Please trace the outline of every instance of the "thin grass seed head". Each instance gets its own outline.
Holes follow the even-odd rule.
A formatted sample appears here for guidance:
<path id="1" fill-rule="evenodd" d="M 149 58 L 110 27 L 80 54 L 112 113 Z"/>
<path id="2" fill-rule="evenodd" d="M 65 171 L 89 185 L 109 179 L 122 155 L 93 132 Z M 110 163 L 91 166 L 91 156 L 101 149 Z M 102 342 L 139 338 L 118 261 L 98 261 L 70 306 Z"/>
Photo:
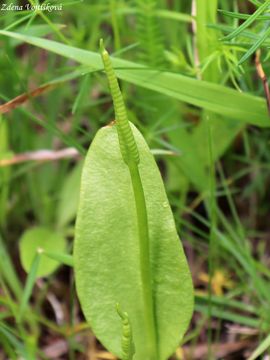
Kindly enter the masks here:
<path id="1" fill-rule="evenodd" d="M 126 164 L 134 163 L 138 164 L 140 160 L 137 145 L 129 123 L 124 102 L 116 76 L 113 68 L 109 54 L 105 48 L 103 43 L 103 39 L 100 39 L 100 50 L 105 72 L 107 77 L 114 105 L 116 121 L 118 135 L 119 141 L 120 149 L 123 159 Z"/>

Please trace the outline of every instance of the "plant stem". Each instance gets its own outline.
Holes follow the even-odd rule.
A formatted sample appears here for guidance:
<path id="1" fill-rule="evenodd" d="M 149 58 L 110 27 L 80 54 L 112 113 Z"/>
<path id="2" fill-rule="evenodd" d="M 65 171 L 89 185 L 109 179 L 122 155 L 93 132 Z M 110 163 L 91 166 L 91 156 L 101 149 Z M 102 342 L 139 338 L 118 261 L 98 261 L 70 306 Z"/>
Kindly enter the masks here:
<path id="1" fill-rule="evenodd" d="M 116 13 L 117 5 L 115 0 L 110 0 L 110 4 L 111 20 L 113 29 L 114 41 L 114 47 L 115 51 L 119 50 L 121 47 L 120 36 Z"/>
<path id="2" fill-rule="evenodd" d="M 150 243 L 148 227 L 148 219 L 145 198 L 142 184 L 138 166 L 135 162 L 128 163 L 132 184 L 136 208 L 139 238 L 140 256 L 140 265 L 144 305 L 145 323 L 146 329 L 149 341 L 146 345 L 151 360 L 158 360 L 157 347 L 157 342 L 155 328 L 154 310 L 153 303 L 151 277 L 150 248 Z"/>
<path id="3" fill-rule="evenodd" d="M 208 312 L 208 319 L 209 323 L 208 334 L 208 358 L 211 359 L 213 358 L 212 349 L 211 345 L 213 336 L 210 323 L 212 318 L 212 280 L 214 275 L 217 250 L 216 247 L 216 234 L 215 236 L 217 225 L 217 207 L 215 195 L 216 193 L 216 186 L 215 167 L 213 151 L 213 141 L 212 130 L 210 121 L 208 116 L 207 122 L 208 128 L 208 140 L 209 162 L 209 198 L 210 196 L 208 207 L 209 207 L 210 223 L 209 246 L 208 270 L 209 274 L 208 297 L 209 301 Z"/>
<path id="4" fill-rule="evenodd" d="M 140 258 L 140 269 L 142 285 L 143 307 L 144 323 L 146 331 L 146 354 L 145 359 L 150 360 L 158 360 L 157 341 L 156 337 L 152 291 L 150 253 L 150 245 L 148 225 L 148 219 L 145 198 L 142 184 L 138 165 L 140 161 L 137 145 L 127 117 L 125 106 L 116 76 L 114 72 L 108 52 L 105 50 L 102 39 L 100 45 L 101 53 L 114 104 L 116 119 L 116 123 L 120 149 L 123 160 L 129 168 L 134 196 L 137 218 Z"/>
<path id="5" fill-rule="evenodd" d="M 216 266 L 217 245 L 215 231 L 217 227 L 216 210 L 215 190 L 216 185 L 215 180 L 215 170 L 213 146 L 212 125 L 215 116 L 210 112 L 204 111 L 202 124 L 206 123 L 207 137 L 208 141 L 209 175 L 209 195 L 210 199 L 206 203 L 207 210 L 210 218 L 209 249 L 208 264 L 209 279 L 208 292 L 208 323 L 209 325 L 207 333 L 208 355 L 209 360 L 213 359 L 212 347 L 213 335 L 211 326 L 212 318 L 212 289 L 211 285 Z M 217 0 L 196 0 L 196 19 L 197 31 L 196 36 L 199 59 L 200 65 L 216 50 L 217 34 L 211 30 L 207 28 L 206 24 L 211 23 L 215 24 L 216 21 L 218 2 Z M 202 75 L 202 79 L 211 82 L 218 82 L 220 76 L 217 59 L 208 66 Z"/>

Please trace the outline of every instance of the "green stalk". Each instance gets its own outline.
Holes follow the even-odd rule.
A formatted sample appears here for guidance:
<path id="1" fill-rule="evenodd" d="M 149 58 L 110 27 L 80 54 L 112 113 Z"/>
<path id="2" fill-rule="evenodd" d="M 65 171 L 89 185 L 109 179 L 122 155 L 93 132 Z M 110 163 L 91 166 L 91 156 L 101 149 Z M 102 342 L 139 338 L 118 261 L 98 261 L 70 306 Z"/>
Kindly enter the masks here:
<path id="1" fill-rule="evenodd" d="M 217 249 L 218 244 L 215 233 L 217 227 L 216 208 L 215 189 L 216 185 L 215 180 L 215 172 L 214 153 L 213 134 L 214 122 L 217 121 L 215 114 L 205 110 L 202 115 L 202 121 L 197 129 L 202 128 L 201 135 L 207 135 L 208 158 L 209 174 L 209 199 L 206 203 L 207 211 L 210 218 L 209 248 L 208 265 L 209 278 L 208 295 L 208 324 L 209 324 L 207 333 L 208 353 L 208 359 L 213 359 L 212 349 L 213 335 L 211 327 L 211 323 L 213 314 L 212 303 L 212 290 L 211 285 L 217 262 L 216 256 L 218 252 Z M 208 23 L 216 24 L 218 1 L 216 0 L 196 0 L 196 28 L 197 26 L 196 41 L 200 65 L 216 50 L 218 38 L 217 37 L 217 33 L 207 27 Z M 217 59 L 208 66 L 202 75 L 202 79 L 211 82 L 218 82 L 220 75 Z M 226 128 L 227 124 L 221 125 Z"/>
<path id="2" fill-rule="evenodd" d="M 208 334 L 208 358 L 211 359 L 213 358 L 211 343 L 212 345 L 212 332 L 210 323 L 212 318 L 212 288 L 211 286 L 214 273 L 216 266 L 217 245 L 216 241 L 217 241 L 215 233 L 217 226 L 217 215 L 216 208 L 217 206 L 215 197 L 216 189 L 215 165 L 214 161 L 213 148 L 213 138 L 212 133 L 211 122 L 207 118 L 208 126 L 208 140 L 209 162 L 209 195 L 210 197 L 208 205 L 209 209 L 208 210 L 210 217 L 210 222 L 209 245 L 209 250 L 208 269 L 210 281 L 208 287 L 208 297 L 209 301 L 208 312 L 209 321 Z"/>
<path id="3" fill-rule="evenodd" d="M 217 0 L 196 0 L 196 44 L 198 51 L 199 61 L 201 65 L 216 49 L 216 45 L 218 40 L 217 36 L 217 32 L 207 27 L 207 23 L 216 24 L 217 8 Z M 217 82 L 219 76 L 219 72 L 217 60 L 214 60 L 208 67 L 204 72 L 202 78 L 207 81 Z"/>
<path id="4" fill-rule="evenodd" d="M 124 161 L 128 166 L 131 178 L 135 202 L 136 209 L 139 240 L 140 258 L 140 268 L 142 287 L 144 310 L 144 320 L 147 337 L 146 341 L 146 359 L 155 360 L 159 358 L 157 350 L 157 343 L 155 327 L 153 299 L 152 294 L 151 269 L 150 258 L 150 245 L 148 225 L 148 219 L 144 192 L 140 175 L 139 166 L 140 159 L 137 146 L 128 120 L 124 103 L 117 79 L 114 72 L 108 52 L 105 50 L 102 39 L 100 42 L 101 53 L 105 71 L 107 76 L 111 93 L 113 100 L 116 118 L 116 123 L 119 140 L 120 150 Z"/>
<path id="5" fill-rule="evenodd" d="M 116 0 L 110 0 L 110 4 L 111 20 L 113 30 L 114 40 L 114 48 L 115 50 L 119 50 L 121 48 L 120 35 L 118 24 L 116 11 L 117 9 L 117 5 Z"/>
<path id="6" fill-rule="evenodd" d="M 141 279 L 142 281 L 144 304 L 145 324 L 149 340 L 149 345 L 148 343 L 150 358 L 154 360 L 158 360 L 156 342 L 155 323 L 154 318 L 153 303 L 151 279 L 150 250 L 148 224 L 148 219 L 146 206 L 144 193 L 140 175 L 138 166 L 134 163 L 129 166 L 130 173 L 135 200 L 139 236 L 140 256 Z"/>

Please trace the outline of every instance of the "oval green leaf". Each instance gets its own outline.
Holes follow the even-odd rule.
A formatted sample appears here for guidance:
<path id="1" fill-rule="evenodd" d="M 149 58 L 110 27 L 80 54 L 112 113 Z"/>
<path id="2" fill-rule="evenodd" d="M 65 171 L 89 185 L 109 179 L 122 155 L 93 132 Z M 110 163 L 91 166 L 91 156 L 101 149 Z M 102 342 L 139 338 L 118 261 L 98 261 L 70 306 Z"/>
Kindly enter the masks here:
<path id="1" fill-rule="evenodd" d="M 59 201 L 57 209 L 57 224 L 58 228 L 64 228 L 70 222 L 75 219 L 77 211 L 79 199 L 79 195 L 80 183 L 82 168 L 82 162 L 79 162 L 74 168 L 68 175 L 64 181 L 63 186 L 60 192 Z"/>
<path id="2" fill-rule="evenodd" d="M 47 251 L 59 253 L 60 252 L 64 252 L 66 247 L 66 243 L 65 239 L 61 234 L 54 231 L 50 229 L 43 227 L 35 227 L 26 231 L 22 236 L 19 243 L 20 256 L 22 265 L 25 271 L 29 274 L 33 260 L 34 259 L 38 249 L 42 249 Z M 47 276 L 57 269 L 59 266 L 58 262 L 49 258 L 45 256 L 42 256 L 37 273 L 37 277 L 42 277 Z"/>
<path id="3" fill-rule="evenodd" d="M 83 169 L 79 207 L 76 225 L 76 236 L 74 250 L 74 263 L 77 292 L 86 318 L 98 338 L 108 350 L 120 357 L 121 352 L 121 323 L 115 310 L 115 306 L 118 302 L 124 311 L 128 313 L 131 322 L 136 350 L 134 360 L 152 360 L 148 354 L 146 343 L 147 335 L 144 328 L 142 294 L 139 257 L 139 243 L 135 204 L 129 169 L 122 159 L 116 127 L 115 125 L 103 128 L 98 132 L 89 149 Z M 150 242 L 152 285 L 157 342 L 159 358 L 153 360 L 165 360 L 175 351 L 187 329 L 193 310 L 193 286 L 187 262 L 176 230 L 174 221 L 159 171 L 152 155 L 142 136 L 136 128 L 132 126 L 140 155 L 139 169 L 144 190 L 148 215 Z"/>

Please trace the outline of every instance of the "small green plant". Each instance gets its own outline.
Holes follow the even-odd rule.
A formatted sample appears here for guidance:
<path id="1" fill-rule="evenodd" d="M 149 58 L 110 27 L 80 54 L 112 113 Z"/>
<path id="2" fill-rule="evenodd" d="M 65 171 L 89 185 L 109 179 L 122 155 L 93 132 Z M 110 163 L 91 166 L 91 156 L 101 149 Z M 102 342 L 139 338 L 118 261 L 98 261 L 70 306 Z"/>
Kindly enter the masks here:
<path id="1" fill-rule="evenodd" d="M 99 340 L 113 353 L 123 359 L 146 360 L 166 360 L 175 350 L 187 329 L 193 310 L 193 289 L 191 277 L 184 253 L 179 240 L 171 211 L 160 174 L 154 159 L 144 139 L 135 126 L 128 121 L 125 107 L 120 89 L 109 56 L 101 40 L 101 54 L 114 104 L 116 122 L 99 130 L 90 147 L 83 168 L 80 199 L 76 227 L 74 254 L 75 279 L 78 294 L 85 316 Z M 119 313 L 122 319 L 133 334 L 133 340 L 128 336 L 129 345 L 125 350 L 121 343 L 122 326 L 114 306 L 119 303 L 125 311 Z M 133 357 L 131 341 L 136 350 Z"/>
<path id="2" fill-rule="evenodd" d="M 21 262 L 24 269 L 29 274 L 33 262 L 38 250 L 46 251 L 50 251 L 54 253 L 60 253 L 64 252 L 66 247 L 66 243 L 65 239 L 61 234 L 54 231 L 45 227 L 37 226 L 25 231 L 21 238 L 19 243 L 20 251 Z M 42 277 L 47 276 L 57 269 L 59 265 L 56 261 L 45 257 L 44 256 L 40 263 L 38 268 L 37 277 Z"/>

